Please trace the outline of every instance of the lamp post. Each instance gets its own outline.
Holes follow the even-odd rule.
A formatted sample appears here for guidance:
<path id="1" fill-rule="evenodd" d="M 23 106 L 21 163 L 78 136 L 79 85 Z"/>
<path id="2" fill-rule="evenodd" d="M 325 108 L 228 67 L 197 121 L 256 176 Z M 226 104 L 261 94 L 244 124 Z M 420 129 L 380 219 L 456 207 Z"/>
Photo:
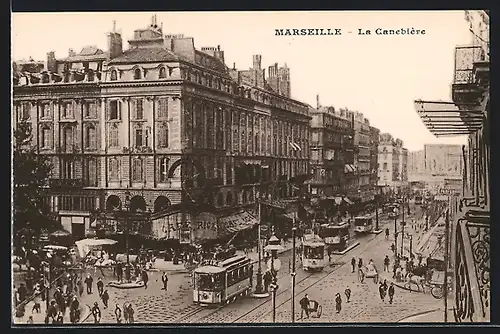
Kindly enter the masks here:
<path id="1" fill-rule="evenodd" d="M 394 218 L 394 249 L 395 255 L 397 258 L 397 233 L 398 235 L 397 228 L 397 208 L 394 208 L 393 211 L 395 215 Z"/>
<path id="2" fill-rule="evenodd" d="M 401 257 L 403 256 L 404 246 L 404 229 L 406 224 L 404 220 L 401 223 L 402 228 L 401 233 L 402 237 L 401 235 Z"/>
<path id="3" fill-rule="evenodd" d="M 50 295 L 51 275 L 52 270 L 51 266 L 52 256 L 50 253 L 47 253 L 47 260 L 44 264 L 44 275 L 45 279 L 46 307 L 47 311 L 50 305 Z"/>
<path id="4" fill-rule="evenodd" d="M 375 197 L 376 207 L 376 228 L 375 226 L 376 231 L 379 231 L 379 211 L 378 213 L 379 209 L 379 196 L 378 193 Z"/>
<path id="5" fill-rule="evenodd" d="M 275 235 L 273 229 L 273 234 L 269 240 L 268 244 L 264 249 L 271 252 L 271 258 L 268 266 L 271 272 L 272 276 L 272 283 L 270 286 L 272 294 L 272 305 L 273 309 L 272 314 L 272 321 L 275 322 L 276 318 L 276 292 L 278 288 L 277 281 L 277 273 L 281 267 L 281 261 L 277 257 L 278 250 L 282 250 L 282 246 L 280 245 L 280 241 Z"/>
<path id="6" fill-rule="evenodd" d="M 293 246 L 292 255 L 292 270 L 291 274 L 292 280 L 292 289 L 291 308 L 291 319 L 293 324 L 295 321 L 295 289 L 296 267 L 296 229 L 297 231 L 295 216 L 295 212 L 294 214 L 293 224 L 292 231 L 292 241 L 293 243 L 292 248 Z"/>
<path id="7" fill-rule="evenodd" d="M 410 240 L 410 245 L 409 249 L 410 255 L 410 259 L 414 258 L 413 257 L 412 249 L 413 243 L 413 235 L 409 233 L 408 232 L 407 236 Z"/>
<path id="8" fill-rule="evenodd" d="M 125 216 L 124 220 L 125 224 L 125 240 L 126 252 L 126 256 L 125 277 L 127 282 L 130 283 L 131 279 L 130 259 L 129 250 L 129 226 L 128 215 L 130 208 L 130 194 L 127 190 L 125 193 L 125 201 L 124 206 L 125 212 Z"/>
<path id="9" fill-rule="evenodd" d="M 262 265 L 262 248 L 261 235 L 262 213 L 262 204 L 260 200 L 258 200 L 258 215 L 259 219 L 258 228 L 258 240 L 257 244 L 258 252 L 258 268 L 256 276 L 256 286 L 254 291 L 253 296 L 257 298 L 261 298 L 268 297 L 269 293 L 265 292 L 263 284 Z"/>

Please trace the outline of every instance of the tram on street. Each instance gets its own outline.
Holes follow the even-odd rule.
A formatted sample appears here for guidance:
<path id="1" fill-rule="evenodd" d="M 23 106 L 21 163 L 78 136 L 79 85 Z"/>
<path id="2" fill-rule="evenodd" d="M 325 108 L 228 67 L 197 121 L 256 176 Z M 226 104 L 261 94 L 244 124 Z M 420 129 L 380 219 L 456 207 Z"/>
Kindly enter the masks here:
<path id="1" fill-rule="evenodd" d="M 242 255 L 234 256 L 222 261 L 214 261 L 216 260 L 207 261 L 193 271 L 193 300 L 195 304 L 206 305 L 221 305 L 230 303 L 238 298 L 247 296 L 251 292 L 252 285 L 253 267 L 249 258 Z"/>
<path id="2" fill-rule="evenodd" d="M 325 263 L 325 244 L 322 239 L 322 238 L 314 234 L 306 235 L 302 238 L 302 266 L 305 271 L 320 271 L 324 269 Z"/>
<path id="3" fill-rule="evenodd" d="M 357 216 L 354 218 L 355 232 L 358 233 L 368 233 L 372 231 L 373 229 L 373 225 L 374 215 L 372 214 L 366 214 L 368 215 Z"/>
<path id="4" fill-rule="evenodd" d="M 347 248 L 350 236 L 349 233 L 350 224 L 347 222 L 343 222 L 339 224 L 333 223 L 323 224 L 320 226 L 320 230 L 319 234 L 321 238 L 323 238 L 325 244 L 330 250 L 337 251 L 341 251 Z"/>

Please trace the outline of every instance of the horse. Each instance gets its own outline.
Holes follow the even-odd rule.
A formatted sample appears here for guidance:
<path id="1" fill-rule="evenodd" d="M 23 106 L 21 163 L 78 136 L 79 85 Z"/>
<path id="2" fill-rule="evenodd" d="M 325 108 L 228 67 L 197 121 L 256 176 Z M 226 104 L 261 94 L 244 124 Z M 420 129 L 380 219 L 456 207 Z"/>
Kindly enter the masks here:
<path id="1" fill-rule="evenodd" d="M 412 273 L 408 273 L 406 279 L 405 287 L 409 289 L 411 292 L 411 285 L 412 283 L 416 285 L 418 290 L 416 291 L 421 292 L 420 288 L 421 286 L 423 292 L 424 290 L 424 286 L 425 278 L 421 276 L 413 275 Z"/>

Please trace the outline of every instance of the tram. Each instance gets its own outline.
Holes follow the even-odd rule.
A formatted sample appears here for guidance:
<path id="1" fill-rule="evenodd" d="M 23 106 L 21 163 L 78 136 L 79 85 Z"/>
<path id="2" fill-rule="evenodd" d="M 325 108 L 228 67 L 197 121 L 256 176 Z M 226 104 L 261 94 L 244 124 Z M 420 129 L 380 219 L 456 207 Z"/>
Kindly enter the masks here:
<path id="1" fill-rule="evenodd" d="M 222 261 L 207 261 L 193 271 L 193 303 L 203 305 L 220 305 L 227 304 L 241 297 L 248 295 L 252 287 L 253 268 L 250 260 L 247 256 L 237 255 Z"/>
<path id="2" fill-rule="evenodd" d="M 324 269 L 325 263 L 325 258 L 324 254 L 325 250 L 325 244 L 322 239 L 318 236 L 314 234 L 305 235 L 302 240 L 302 263 L 304 271 L 320 271 Z"/>
<path id="3" fill-rule="evenodd" d="M 354 218 L 355 232 L 358 233 L 368 233 L 372 231 L 373 229 L 373 223 L 374 215 L 372 214 L 369 214 L 361 216 L 357 216 Z"/>
<path id="4" fill-rule="evenodd" d="M 337 251 L 341 251 L 347 248 L 350 236 L 349 233 L 350 224 L 347 222 L 342 222 L 338 224 L 333 223 L 323 224 L 320 227 L 320 237 L 323 238 L 325 244 L 330 250 Z"/>

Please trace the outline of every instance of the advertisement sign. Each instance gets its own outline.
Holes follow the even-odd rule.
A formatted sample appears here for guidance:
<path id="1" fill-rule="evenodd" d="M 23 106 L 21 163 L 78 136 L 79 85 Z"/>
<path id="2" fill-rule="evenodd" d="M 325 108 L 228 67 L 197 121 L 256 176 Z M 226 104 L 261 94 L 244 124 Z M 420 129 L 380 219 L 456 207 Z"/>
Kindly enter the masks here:
<path id="1" fill-rule="evenodd" d="M 196 240 L 213 239 L 217 239 L 217 218 L 215 214 L 203 212 L 194 217 L 193 222 L 192 220 L 191 225 L 193 232 L 193 238 Z"/>

